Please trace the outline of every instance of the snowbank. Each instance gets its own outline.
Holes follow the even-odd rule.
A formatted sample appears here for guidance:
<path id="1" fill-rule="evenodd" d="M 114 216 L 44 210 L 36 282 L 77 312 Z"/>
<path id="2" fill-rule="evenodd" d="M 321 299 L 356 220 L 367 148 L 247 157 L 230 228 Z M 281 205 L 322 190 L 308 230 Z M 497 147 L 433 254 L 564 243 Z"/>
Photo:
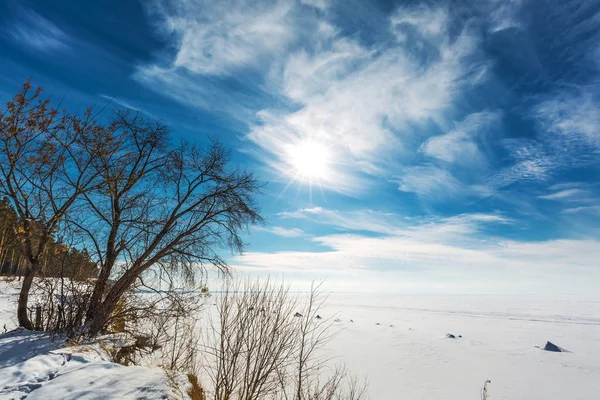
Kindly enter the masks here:
<path id="1" fill-rule="evenodd" d="M 184 398 L 183 394 L 173 389 L 170 380 L 161 368 L 126 367 L 107 361 L 98 347 L 93 345 L 72 347 L 64 347 L 65 342 L 46 334 L 22 330 L 18 330 L 0 336 L 0 398 L 5 399 L 80 399 L 149 399 Z"/>
<path id="2" fill-rule="evenodd" d="M 0 335 L 0 399 L 52 400 L 75 399 L 175 399 L 188 398 L 177 387 L 187 388 L 186 378 L 179 375 L 169 378 L 161 368 L 134 367 L 125 367 L 108 361 L 98 343 L 78 346 L 67 346 L 62 338 L 43 333 L 19 330 Z M 16 308 L 14 301 L 17 284 L 0 280 L 0 329 L 5 323 L 9 329 L 14 328 L 14 321 L 12 317 Z"/>

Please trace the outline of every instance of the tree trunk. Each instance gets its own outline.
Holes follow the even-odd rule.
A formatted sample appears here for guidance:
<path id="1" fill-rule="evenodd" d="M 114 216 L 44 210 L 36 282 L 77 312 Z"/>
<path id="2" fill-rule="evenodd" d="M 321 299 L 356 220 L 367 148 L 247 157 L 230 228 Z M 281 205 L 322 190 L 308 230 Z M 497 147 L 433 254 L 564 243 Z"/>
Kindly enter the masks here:
<path id="1" fill-rule="evenodd" d="M 33 280 L 36 274 L 39 267 L 39 261 L 36 260 L 31 262 L 31 268 L 27 269 L 24 275 L 20 293 L 19 295 L 17 309 L 17 316 L 19 325 L 24 328 L 30 330 L 34 330 L 34 327 L 29 317 L 27 308 L 28 304 L 28 299 Z"/>
<path id="2" fill-rule="evenodd" d="M 103 296 L 105 292 L 110 274 L 111 268 L 105 265 L 104 265 L 95 283 L 93 291 L 91 296 L 89 302 L 86 314 L 86 319 L 85 323 L 88 324 L 92 322 L 96 317 L 100 310 Z"/>
<path id="3" fill-rule="evenodd" d="M 135 270 L 132 268 L 111 287 L 103 302 L 96 307 L 91 319 L 86 319 L 87 328 L 87 332 L 90 337 L 98 335 L 105 326 L 116 307 L 118 302 L 129 289 L 135 280 L 137 275 L 133 272 Z"/>

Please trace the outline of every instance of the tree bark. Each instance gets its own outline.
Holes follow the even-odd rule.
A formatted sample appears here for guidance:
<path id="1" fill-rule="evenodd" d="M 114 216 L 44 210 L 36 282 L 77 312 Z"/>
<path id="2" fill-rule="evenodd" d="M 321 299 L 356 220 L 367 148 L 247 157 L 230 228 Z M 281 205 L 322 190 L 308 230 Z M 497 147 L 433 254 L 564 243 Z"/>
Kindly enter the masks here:
<path id="1" fill-rule="evenodd" d="M 86 313 L 86 323 L 90 323 L 91 321 L 95 319 L 99 311 L 103 295 L 106 289 L 108 281 L 110 274 L 110 269 L 105 266 L 103 267 L 94 286 L 94 287 L 88 306 Z"/>
<path id="2" fill-rule="evenodd" d="M 118 302 L 129 289 L 139 274 L 135 274 L 136 269 L 132 268 L 125 273 L 110 289 L 103 302 L 95 307 L 94 311 L 90 318 L 85 320 L 88 326 L 87 330 L 87 334 L 91 337 L 98 335 L 105 326 L 116 307 Z"/>
<path id="3" fill-rule="evenodd" d="M 31 260 L 31 268 L 27 269 L 24 275 L 18 300 L 17 309 L 17 316 L 19 325 L 24 328 L 30 330 L 34 330 L 34 327 L 29 317 L 27 308 L 28 304 L 29 293 L 32 285 L 33 280 L 36 275 L 39 268 L 39 260 Z"/>

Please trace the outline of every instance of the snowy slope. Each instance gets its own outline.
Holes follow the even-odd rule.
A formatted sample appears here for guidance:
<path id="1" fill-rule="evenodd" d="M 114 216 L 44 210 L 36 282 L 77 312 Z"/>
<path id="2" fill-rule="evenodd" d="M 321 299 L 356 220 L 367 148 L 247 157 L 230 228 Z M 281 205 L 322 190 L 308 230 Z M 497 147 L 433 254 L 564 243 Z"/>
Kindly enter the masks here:
<path id="1" fill-rule="evenodd" d="M 188 397 L 173 388 L 170 380 L 161 368 L 126 367 L 107 361 L 103 353 L 97 345 L 66 347 L 64 340 L 45 334 L 22 330 L 0 335 L 0 399 L 41 399 L 45 400 L 60 399 L 175 399 Z M 6 323 L 10 327 L 14 306 L 14 286 L 0 280 L 0 327 Z M 177 384 L 186 387 L 184 377 L 176 376 Z"/>
<path id="2" fill-rule="evenodd" d="M 83 399 L 135 399 L 139 398 L 158 399 L 183 397 L 172 391 L 168 379 L 160 368 L 126 367 L 106 361 L 92 347 L 82 348 L 59 348 L 65 344 L 47 335 L 25 331 L 18 331 L 0 336 L 0 398 L 13 399 L 68 399 L 72 398 Z"/>

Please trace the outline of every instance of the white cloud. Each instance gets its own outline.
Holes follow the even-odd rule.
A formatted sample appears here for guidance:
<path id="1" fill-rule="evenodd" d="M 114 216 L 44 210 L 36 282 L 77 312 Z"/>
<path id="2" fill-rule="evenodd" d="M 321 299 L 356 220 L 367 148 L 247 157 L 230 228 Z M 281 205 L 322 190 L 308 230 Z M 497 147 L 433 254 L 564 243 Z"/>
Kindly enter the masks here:
<path id="1" fill-rule="evenodd" d="M 20 19 L 10 26 L 6 27 L 5 30 L 19 45 L 26 47 L 33 48 L 38 51 L 47 52 L 64 50 L 68 50 L 70 40 L 66 33 L 58 27 L 55 23 L 31 10 L 23 10 L 20 14 Z"/>
<path id="2" fill-rule="evenodd" d="M 457 195 L 465 190 L 463 185 L 447 170 L 433 166 L 416 166 L 412 167 L 405 167 L 395 181 L 399 184 L 399 190 L 406 192 L 413 192 L 420 196 L 426 196 L 430 199 L 450 197 Z"/>
<path id="3" fill-rule="evenodd" d="M 508 29 L 520 28 L 521 26 L 518 15 L 522 1 L 520 0 L 512 0 L 508 1 L 504 0 L 492 0 L 489 2 L 492 7 L 490 17 L 489 32 L 496 32 Z"/>
<path id="4" fill-rule="evenodd" d="M 156 10 L 163 19 L 163 27 L 167 34 L 174 35 L 177 39 L 177 51 L 171 66 L 175 68 L 183 68 L 191 72 L 203 74 L 226 75 L 238 68 L 253 65 L 262 57 L 281 51 L 294 37 L 294 26 L 289 18 L 293 3 L 286 1 L 268 3 L 256 1 L 219 2 L 195 0 L 180 0 L 167 4 L 161 4 Z"/>
<path id="5" fill-rule="evenodd" d="M 538 196 L 539 198 L 549 200 L 573 200 L 577 201 L 583 198 L 587 198 L 590 194 L 586 190 L 578 189 L 566 189 L 550 194 L 546 195 Z"/>
<path id="6" fill-rule="evenodd" d="M 233 260 L 232 265 L 243 271 L 262 274 L 280 274 L 293 280 L 307 282 L 316 278 L 330 278 L 331 289 L 366 291 L 392 291 L 481 292 L 563 292 L 596 291 L 593 280 L 600 279 L 600 270 L 596 262 L 600 255 L 600 242 L 592 239 L 568 239 L 533 242 L 509 240 L 491 235 L 489 230 L 498 224 L 513 225 L 520 223 L 500 214 L 473 213 L 441 218 L 406 218 L 398 215 L 367 210 L 339 211 L 320 208 L 316 210 L 302 210 L 282 215 L 287 218 L 309 218 L 315 222 L 341 228 L 348 231 L 342 234 L 331 234 L 311 238 L 319 247 L 313 251 L 279 251 L 271 253 L 253 252 Z M 374 237 L 363 232 L 373 232 L 381 234 Z"/>
<path id="7" fill-rule="evenodd" d="M 504 168 L 497 172 L 488 180 L 488 184 L 495 188 L 507 186 L 519 181 L 542 181 L 548 179 L 553 171 L 560 166 L 555 159 L 549 156 L 542 145 L 538 142 L 526 140 L 505 140 L 505 145 L 514 161 L 514 164 Z"/>
<path id="8" fill-rule="evenodd" d="M 113 103 L 119 106 L 138 112 L 145 114 L 153 118 L 157 118 L 154 115 L 144 109 L 132 104 L 132 103 L 116 96 L 110 96 L 103 94 L 98 95 L 110 104 Z"/>
<path id="9" fill-rule="evenodd" d="M 398 40 L 402 41 L 406 40 L 407 36 L 406 27 L 409 30 L 416 30 L 427 39 L 433 40 L 438 39 L 444 35 L 447 28 L 448 20 L 448 11 L 441 8 L 435 9 L 430 9 L 426 6 L 422 6 L 411 8 L 400 8 L 391 18 L 391 29 L 397 35 Z"/>
<path id="10" fill-rule="evenodd" d="M 252 253 L 235 259 L 232 264 L 242 270 L 292 276 L 308 282 L 316 276 L 331 278 L 338 285 L 344 284 L 344 279 L 348 279 L 346 290 L 360 290 L 397 291 L 401 288 L 417 291 L 426 291 L 429 286 L 435 286 L 437 291 L 453 292 L 455 284 L 460 284 L 460 292 L 476 292 L 482 291 L 505 292 L 529 291 L 533 288 L 543 292 L 578 292 L 585 291 L 593 293 L 596 289 L 593 283 L 600 279 L 600 271 L 597 267 L 597 261 L 600 257 L 600 242 L 592 240 L 556 240 L 534 243 L 501 240 L 484 243 L 478 242 L 475 248 L 470 241 L 463 243 L 442 244 L 427 239 L 396 236 L 374 238 L 357 235 L 332 235 L 313 239 L 329 250 L 318 252 L 302 252 Z"/>
<path id="11" fill-rule="evenodd" d="M 570 214 L 582 213 L 587 214 L 585 213 L 600 215 L 600 205 L 597 205 L 593 206 L 583 206 L 568 208 L 564 210 L 563 209 L 563 213 Z"/>
<path id="12" fill-rule="evenodd" d="M 306 208 L 293 211 L 289 211 L 283 212 L 278 213 L 278 216 L 282 218 L 307 218 L 309 214 L 320 214 L 324 211 L 327 211 L 321 207 L 312 207 L 310 208 Z"/>
<path id="13" fill-rule="evenodd" d="M 397 232 L 401 225 L 397 215 L 389 213 L 379 212 L 371 210 L 340 211 L 327 209 L 319 207 L 303 209 L 290 212 L 283 212 L 278 214 L 279 218 L 290 219 L 309 219 L 314 222 L 327 225 L 346 230 L 357 231 L 366 231 L 387 234 Z"/>
<path id="14" fill-rule="evenodd" d="M 583 146 L 591 146 L 596 150 L 591 160 L 578 160 L 582 162 L 596 162 L 599 158 L 598 150 L 600 150 L 600 100 L 593 88 L 583 88 L 580 94 L 574 95 L 560 95 L 553 99 L 543 102 L 537 107 L 536 115 L 544 128 L 555 135 L 546 137 L 555 143 L 556 151 L 571 151 L 579 149 Z"/>
<path id="15" fill-rule="evenodd" d="M 465 120 L 458 124 L 455 129 L 443 135 L 431 138 L 421 145 L 420 151 L 431 157 L 436 158 L 451 163 L 465 164 L 485 166 L 486 159 L 478 147 L 477 140 L 479 136 L 483 137 L 500 122 L 501 113 L 490 112 L 486 111 L 469 115 Z"/>
<path id="16" fill-rule="evenodd" d="M 463 34 L 455 43 L 442 42 L 437 49 L 439 60 L 427 66 L 420 65 L 402 46 L 382 50 L 376 54 L 344 38 L 334 40 L 330 48 L 309 56 L 303 52 L 291 55 L 285 70 L 284 92 L 303 106 L 292 114 L 273 110 L 261 112 L 262 123 L 254 127 L 247 137 L 265 152 L 264 161 L 283 174 L 287 173 L 284 146 L 307 137 L 324 142 L 333 149 L 335 155 L 334 172 L 330 180 L 322 185 L 328 188 L 347 193 L 368 188 L 360 176 L 381 172 L 380 166 L 390 167 L 391 154 L 401 152 L 408 131 L 401 131 L 410 122 L 423 122 L 431 118 L 436 120 L 444 109 L 451 106 L 454 90 L 460 83 L 460 75 L 464 72 L 460 58 L 472 50 L 472 39 Z M 307 70 L 299 74 L 300 65 L 307 65 Z"/>
<path id="17" fill-rule="evenodd" d="M 478 232 L 485 226 L 491 224 L 512 224 L 514 221 L 500 214 L 490 214 L 480 213 L 462 214 L 451 217 L 439 218 L 419 218 L 403 217 L 397 214 L 373 210 L 360 210 L 344 211 L 327 209 L 318 207 L 311 209 L 302 209 L 290 212 L 284 212 L 277 214 L 282 219 L 308 219 L 316 223 L 322 224 L 342 230 L 354 232 L 370 232 L 382 234 L 410 237 L 430 240 L 434 238 L 444 241 L 459 235 Z"/>
<path id="18" fill-rule="evenodd" d="M 253 229 L 260 231 L 268 232 L 278 236 L 289 238 L 300 237 L 304 236 L 305 232 L 300 229 L 296 228 L 287 228 L 279 226 L 263 227 L 258 226 Z"/>
<path id="19" fill-rule="evenodd" d="M 557 95 L 548 100 L 542 102 L 533 108 L 533 116 L 539 124 L 539 135 L 534 139 L 508 139 L 504 141 L 506 149 L 514 160 L 513 164 L 498 171 L 495 175 L 488 179 L 488 185 L 494 188 L 507 186 L 519 181 L 547 181 L 559 172 L 577 167 L 583 167 L 597 165 L 600 161 L 600 100 L 593 87 L 582 87 L 577 95 L 570 93 Z M 555 199 L 552 194 L 539 197 L 546 199 Z M 566 192 L 562 195 L 573 194 L 578 192 Z"/>
<path id="20" fill-rule="evenodd" d="M 300 0 L 301 3 L 321 10 L 324 10 L 328 8 L 330 4 L 329 5 L 329 0 Z"/>
<path id="21" fill-rule="evenodd" d="M 411 34 L 411 44 L 401 41 L 366 46 L 358 37 L 343 35 L 328 15 L 296 2 L 259 2 L 242 1 L 219 3 L 204 1 L 179 0 L 167 6 L 160 2 L 151 15 L 159 16 L 159 25 L 167 37 L 176 39 L 173 45 L 175 54 L 151 65 L 140 66 L 134 75 L 137 80 L 179 101 L 212 110 L 216 107 L 230 107 L 227 111 L 236 118 L 252 124 L 247 139 L 256 146 L 247 150 L 260 159 L 284 180 L 294 179 L 294 171 L 286 161 L 286 148 L 307 138 L 325 143 L 333 152 L 330 176 L 318 183 L 324 188 L 352 195 L 367 191 L 373 179 L 398 166 L 398 155 L 410 151 L 405 145 L 412 140 L 410 125 L 442 121 L 446 110 L 452 107 L 460 88 L 473 83 L 469 74 L 482 67 L 480 62 L 473 63 L 476 39 L 466 31 L 449 33 L 448 10 L 441 8 L 417 8 L 401 9 L 390 18 L 378 22 L 389 25 L 389 35 Z M 252 99 L 218 89 L 222 79 L 236 79 L 239 72 L 253 71 L 252 88 L 260 96 L 280 97 L 288 107 L 264 109 L 252 114 Z M 327 2 L 311 1 L 310 5 L 323 9 Z M 413 43 L 421 43 L 416 51 Z"/>

